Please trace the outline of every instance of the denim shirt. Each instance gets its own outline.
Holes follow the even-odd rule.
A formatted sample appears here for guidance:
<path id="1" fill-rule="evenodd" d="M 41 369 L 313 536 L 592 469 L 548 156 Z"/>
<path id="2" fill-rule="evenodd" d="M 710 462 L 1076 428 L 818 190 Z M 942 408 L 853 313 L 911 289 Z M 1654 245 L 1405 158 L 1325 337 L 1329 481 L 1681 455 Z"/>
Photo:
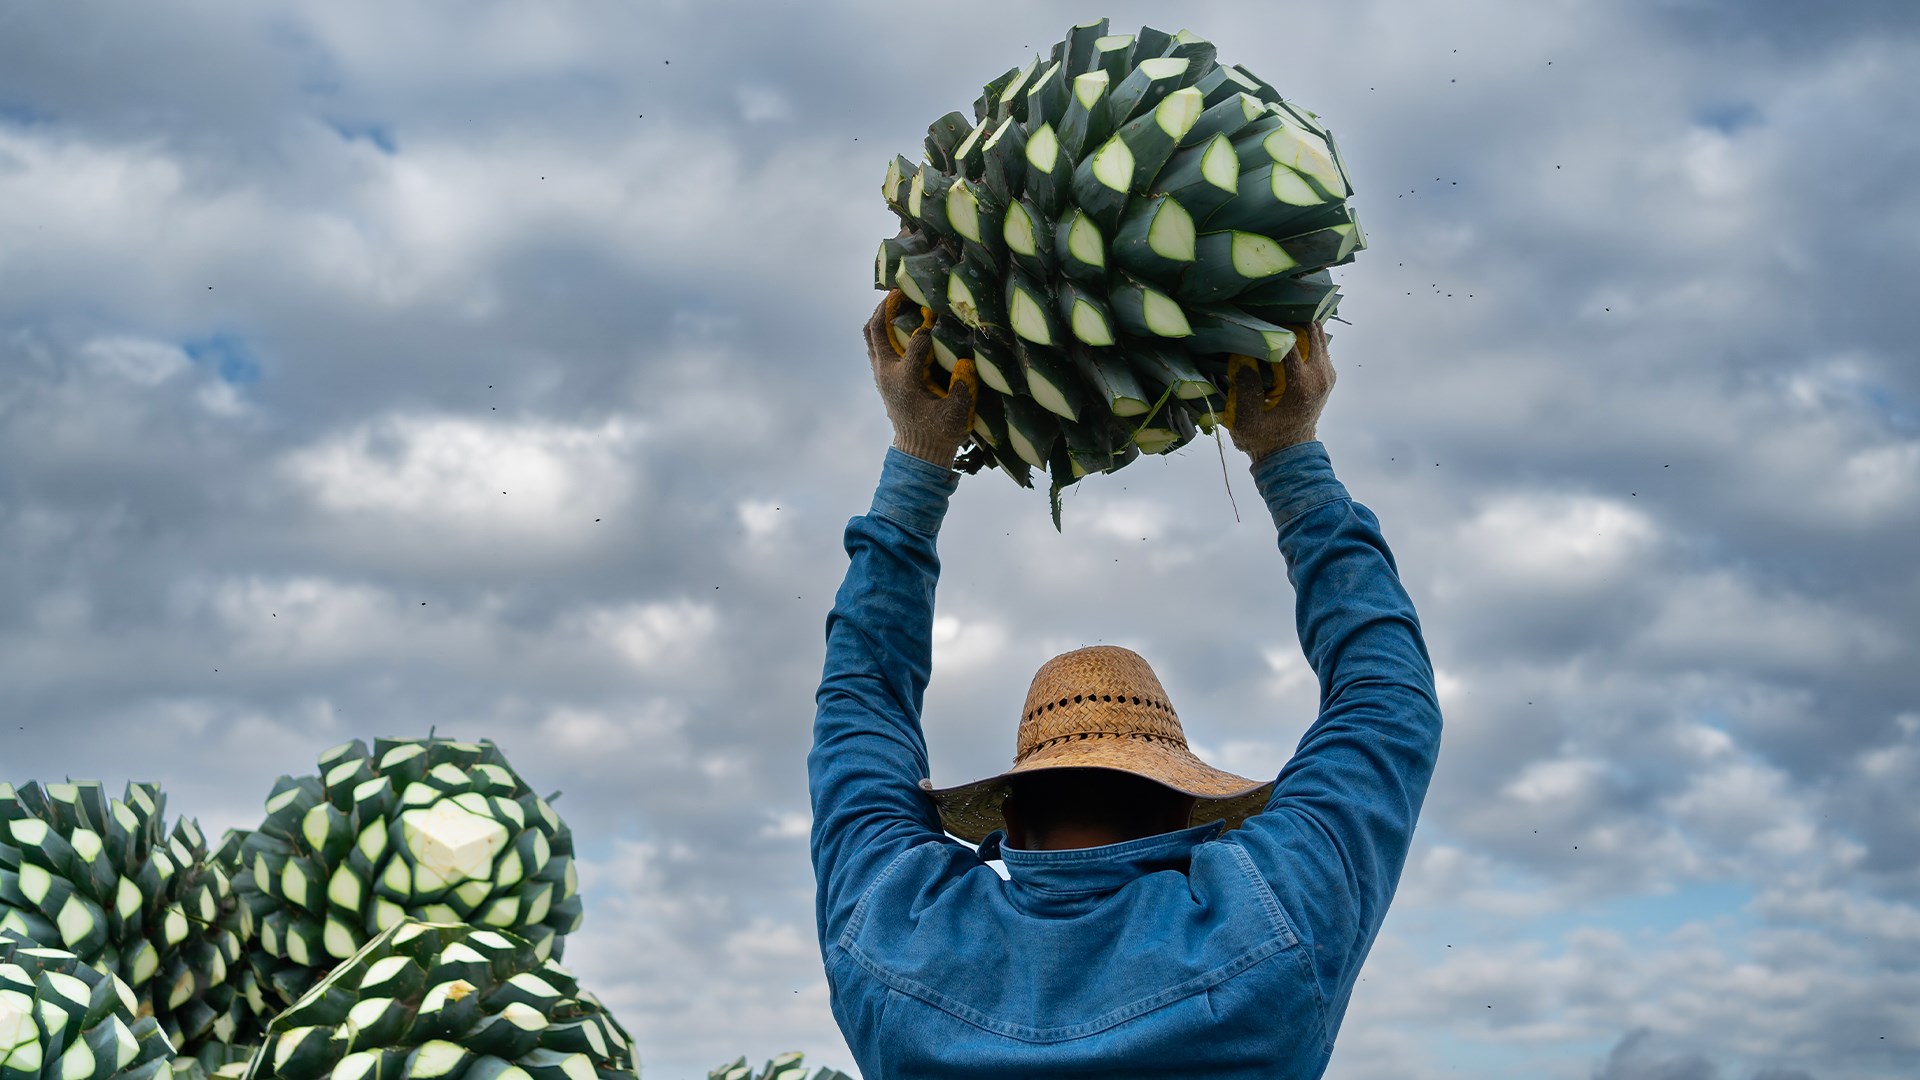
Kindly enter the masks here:
<path id="1" fill-rule="evenodd" d="M 1320 685 L 1320 713 L 1281 772 L 1267 808 L 1230 832 L 1221 822 L 1103 847 L 1057 851 L 1011 850 L 996 831 L 977 849 L 947 837 L 919 780 L 930 775 L 920 716 L 931 665 L 931 627 L 939 566 L 935 540 L 958 474 L 890 449 L 871 509 L 844 532 L 851 564 L 826 624 L 827 649 L 809 765 L 818 931 L 835 1015 L 865 1078 L 1185 1077 L 1314 1078 L 1323 1075 L 1354 986 L 1395 891 L 1436 758 L 1442 726 L 1430 663 L 1415 612 L 1374 516 L 1336 480 L 1322 443 L 1308 442 L 1268 455 L 1254 470 L 1296 593 L 1296 631 Z M 987 864 L 1003 859 L 1006 880 Z"/>

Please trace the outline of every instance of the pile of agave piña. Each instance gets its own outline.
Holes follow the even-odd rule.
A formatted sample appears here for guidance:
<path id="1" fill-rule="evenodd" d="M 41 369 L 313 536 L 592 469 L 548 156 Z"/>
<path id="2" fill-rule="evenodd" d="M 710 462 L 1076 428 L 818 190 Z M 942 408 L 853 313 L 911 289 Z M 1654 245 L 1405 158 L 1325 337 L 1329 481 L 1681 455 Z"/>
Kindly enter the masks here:
<path id="1" fill-rule="evenodd" d="M 128 783 L 121 798 L 109 798 L 100 782 L 0 784 L 0 1080 L 636 1080 L 640 1064 L 626 1029 L 557 962 L 583 917 L 571 833 L 548 800 L 534 793 L 491 741 L 465 742 L 430 738 L 353 741 L 321 754 L 316 773 L 274 783 L 258 828 L 232 831 L 212 850 L 191 818 L 165 823 L 165 795 L 152 783 Z M 792 1053 L 759 1073 L 766 1080 L 808 1080 Z M 743 1059 L 713 1076 L 751 1077 Z M 824 1068 L 812 1080 L 846 1080 Z"/>
<path id="2" fill-rule="evenodd" d="M 1219 62 L 1214 44 L 1187 31 L 1114 34 L 1104 18 L 1074 27 L 1050 52 L 993 79 L 973 105 L 973 120 L 951 111 L 929 126 L 921 163 L 897 155 L 887 168 L 881 192 L 902 227 L 876 253 L 874 287 L 889 291 L 888 327 L 897 352 L 920 327 L 929 325 L 934 366 L 926 374 L 936 394 L 963 377 L 978 389 L 971 444 L 959 461 L 964 470 L 995 466 L 1026 487 L 1035 468 L 1049 476 L 1057 527 L 1060 490 L 1090 474 L 1116 471 L 1144 454 L 1169 454 L 1223 418 L 1227 388 L 1239 365 L 1257 365 L 1273 401 L 1285 388 L 1280 363 L 1296 345 L 1295 329 L 1333 316 L 1340 297 L 1327 269 L 1350 262 L 1367 243 L 1348 199 L 1353 193 L 1338 147 L 1319 117 L 1243 67 Z"/>
<path id="3" fill-rule="evenodd" d="M 770 1060 L 758 1071 L 752 1070 L 744 1057 L 709 1072 L 707 1080 L 809 1080 L 808 1074 L 803 1062 L 803 1055 L 798 1052 L 790 1052 Z M 810 1080 L 852 1080 L 849 1076 L 836 1070 L 823 1068 L 811 1076 Z"/>

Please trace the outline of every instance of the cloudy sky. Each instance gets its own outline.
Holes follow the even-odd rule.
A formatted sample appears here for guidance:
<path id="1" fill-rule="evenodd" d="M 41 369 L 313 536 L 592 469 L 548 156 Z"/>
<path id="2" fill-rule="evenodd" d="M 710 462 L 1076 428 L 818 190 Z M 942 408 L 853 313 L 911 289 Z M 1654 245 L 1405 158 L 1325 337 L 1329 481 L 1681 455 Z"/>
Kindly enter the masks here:
<path id="1" fill-rule="evenodd" d="M 1920 384 L 1911 321 L 1920 263 L 1920 9 L 1910 4 L 1601 0 L 1176 4 L 599 2 L 0 4 L 0 778 L 157 779 L 211 830 L 252 823 L 271 782 L 346 738 L 439 732 L 496 739 L 581 838 L 589 913 L 567 959 L 635 1031 L 649 1078 L 697 1077 L 719 1060 L 791 1049 L 846 1067 L 812 939 L 803 760 L 843 524 L 866 506 L 889 435 L 861 350 L 873 246 L 894 227 L 877 194 L 885 162 L 991 78 L 1090 16 L 1197 32 L 1320 114 L 1341 139 L 1372 248 L 1338 274 L 1347 296 L 1331 347 L 1341 378 L 1320 429 L 1341 478 L 1382 519 L 1426 627 L 1449 727 L 1403 887 L 1355 997 L 1329 1075 L 1340 1080 L 1834 1080 L 1920 1073 L 1920 595 Z M 1046 657 L 1086 642 L 1122 642 L 1153 660 L 1204 756 L 1251 776 L 1276 773 L 1311 718 L 1316 693 L 1292 629 L 1292 593 L 1242 461 L 1207 442 L 1079 485 L 1055 534 L 1043 498 L 990 473 L 965 480 L 949 517 L 928 733 L 941 784 L 1004 768 L 1027 678 Z"/>

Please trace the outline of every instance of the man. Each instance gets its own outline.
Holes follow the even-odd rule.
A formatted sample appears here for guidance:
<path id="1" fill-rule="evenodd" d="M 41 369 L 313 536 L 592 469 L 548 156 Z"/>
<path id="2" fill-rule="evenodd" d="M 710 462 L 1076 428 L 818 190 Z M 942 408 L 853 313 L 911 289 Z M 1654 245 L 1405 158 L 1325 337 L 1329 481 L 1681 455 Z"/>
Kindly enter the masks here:
<path id="1" fill-rule="evenodd" d="M 844 540 L 852 562 L 827 622 L 827 654 L 809 763 L 819 934 L 836 1017 L 866 1078 L 1186 1077 L 1315 1078 L 1324 1072 L 1354 984 L 1392 899 L 1436 757 L 1442 722 L 1420 627 L 1374 516 L 1335 479 L 1315 424 L 1334 379 L 1321 326 L 1309 327 L 1284 363 L 1285 391 L 1269 406 L 1257 368 L 1238 370 L 1226 416 L 1234 444 L 1249 455 L 1297 596 L 1296 629 L 1321 686 L 1321 712 L 1276 780 L 1262 784 L 1208 767 L 1189 752 L 1176 711 L 1145 661 L 1123 648 L 1082 649 L 1051 660 L 1036 675 L 1018 724 L 1016 767 L 999 776 L 944 791 L 933 790 L 919 717 L 930 672 L 937 533 L 959 477 L 949 467 L 967 432 L 971 390 L 962 382 L 944 399 L 925 388 L 930 342 L 924 328 L 898 356 L 879 310 L 865 331 L 876 380 L 896 433 L 869 513 L 850 522 Z"/>

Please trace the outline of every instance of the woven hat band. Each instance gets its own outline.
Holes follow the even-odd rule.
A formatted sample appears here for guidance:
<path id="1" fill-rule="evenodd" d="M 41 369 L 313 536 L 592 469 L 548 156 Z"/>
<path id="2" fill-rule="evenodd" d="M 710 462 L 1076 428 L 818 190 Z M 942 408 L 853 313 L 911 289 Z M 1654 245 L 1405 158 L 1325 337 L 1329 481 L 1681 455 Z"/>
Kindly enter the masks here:
<path id="1" fill-rule="evenodd" d="M 1029 748 L 1027 753 L 1020 760 L 1055 746 L 1070 742 L 1113 738 L 1139 740 L 1184 747 L 1186 745 L 1183 739 L 1140 731 L 1086 731 L 1065 734 L 1039 743 Z"/>

